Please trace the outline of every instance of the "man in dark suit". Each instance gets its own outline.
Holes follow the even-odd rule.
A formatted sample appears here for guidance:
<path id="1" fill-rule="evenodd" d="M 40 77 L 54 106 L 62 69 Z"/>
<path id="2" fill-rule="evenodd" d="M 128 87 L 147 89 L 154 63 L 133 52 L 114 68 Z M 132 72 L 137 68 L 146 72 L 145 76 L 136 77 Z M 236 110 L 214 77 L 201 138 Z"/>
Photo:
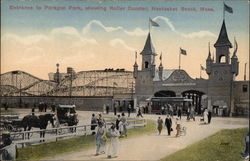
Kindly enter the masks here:
<path id="1" fill-rule="evenodd" d="M 211 121 L 212 113 L 210 109 L 208 112 L 208 125 Z"/>
<path id="2" fill-rule="evenodd" d="M 165 120 L 165 125 L 167 129 L 168 133 L 169 136 L 171 133 L 172 121 L 170 115 L 168 114 Z"/>

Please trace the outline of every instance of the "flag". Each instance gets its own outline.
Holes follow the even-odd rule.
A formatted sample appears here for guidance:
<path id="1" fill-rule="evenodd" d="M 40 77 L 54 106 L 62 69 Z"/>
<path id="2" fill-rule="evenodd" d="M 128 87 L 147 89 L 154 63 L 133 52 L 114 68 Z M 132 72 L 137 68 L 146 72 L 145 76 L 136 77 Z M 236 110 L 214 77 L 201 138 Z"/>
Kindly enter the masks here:
<path id="1" fill-rule="evenodd" d="M 224 3 L 224 10 L 230 13 L 233 13 L 233 11 L 232 7 L 229 6 Z"/>
<path id="2" fill-rule="evenodd" d="M 180 48 L 180 53 L 184 55 L 187 55 L 186 50 Z"/>
<path id="3" fill-rule="evenodd" d="M 158 27 L 159 27 L 159 24 L 154 21 L 150 18 L 149 19 L 151 26 Z"/>
<path id="4" fill-rule="evenodd" d="M 201 64 L 201 70 L 205 70 L 205 66 L 204 68 Z"/>

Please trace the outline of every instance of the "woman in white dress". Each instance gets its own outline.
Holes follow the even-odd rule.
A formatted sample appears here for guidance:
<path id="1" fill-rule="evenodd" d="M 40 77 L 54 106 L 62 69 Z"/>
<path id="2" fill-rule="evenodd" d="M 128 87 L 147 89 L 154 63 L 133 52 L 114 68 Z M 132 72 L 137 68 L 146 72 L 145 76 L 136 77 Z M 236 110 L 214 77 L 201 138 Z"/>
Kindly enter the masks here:
<path id="1" fill-rule="evenodd" d="M 209 110 L 205 109 L 203 114 L 204 122 L 205 123 L 207 124 L 208 122 L 208 111 Z"/>
<path id="2" fill-rule="evenodd" d="M 102 122 L 99 122 L 98 124 L 98 128 L 95 139 L 96 141 L 96 156 L 101 154 L 105 154 L 105 149 L 106 139 L 105 134 L 106 136 L 105 129 Z"/>
<path id="3" fill-rule="evenodd" d="M 119 142 L 119 133 L 116 129 L 115 126 L 116 125 L 112 123 L 110 130 L 109 128 L 110 144 L 108 150 L 108 158 L 114 158 L 118 156 Z"/>

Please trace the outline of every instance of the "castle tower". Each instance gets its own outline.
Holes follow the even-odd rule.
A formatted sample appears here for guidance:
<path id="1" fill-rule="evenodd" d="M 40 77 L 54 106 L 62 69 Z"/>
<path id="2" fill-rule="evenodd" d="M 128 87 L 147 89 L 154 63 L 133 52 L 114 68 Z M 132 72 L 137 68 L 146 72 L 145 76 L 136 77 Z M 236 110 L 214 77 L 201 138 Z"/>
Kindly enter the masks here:
<path id="1" fill-rule="evenodd" d="M 143 49 L 140 54 L 142 55 L 142 71 L 150 71 L 151 77 L 154 78 L 155 74 L 155 56 L 157 56 L 157 53 L 156 55 L 155 50 L 151 41 L 151 39 L 150 32 L 149 32 L 147 37 L 146 42 Z"/>
<path id="2" fill-rule="evenodd" d="M 135 61 L 134 68 L 134 73 L 135 83 L 135 93 L 141 97 L 137 97 L 138 101 L 143 100 L 144 100 L 152 95 L 153 89 L 154 84 L 153 81 L 155 77 L 156 68 L 155 61 L 155 56 L 157 55 L 153 46 L 151 38 L 150 31 L 147 36 L 145 44 L 143 49 L 140 53 L 140 54 L 142 57 L 142 64 L 141 69 L 138 69 L 137 61 Z"/>
<path id="3" fill-rule="evenodd" d="M 229 49 L 232 48 L 232 44 L 229 40 L 226 28 L 225 21 L 224 19 L 222 25 L 219 35 L 219 36 L 214 46 L 216 50 L 215 59 L 215 63 L 214 61 L 211 57 L 210 46 L 209 48 L 208 59 L 207 57 L 206 64 L 207 69 L 206 71 L 209 76 L 209 80 L 211 81 L 226 82 L 231 82 L 234 78 L 234 76 L 238 74 L 237 69 L 237 67 L 238 59 L 236 55 L 237 49 L 235 49 L 234 54 L 231 59 L 231 63 L 230 60 L 230 53 Z"/>
<path id="4" fill-rule="evenodd" d="M 215 49 L 216 47 L 216 63 L 224 63 L 229 64 L 230 62 L 229 63 L 230 57 L 229 48 L 232 48 L 232 45 L 228 38 L 225 22 L 225 21 L 224 19 L 222 25 L 219 36 L 215 44 L 214 45 Z M 223 58 L 225 58 L 224 62 L 223 59 Z"/>
<path id="5" fill-rule="evenodd" d="M 224 114 L 228 115 L 231 114 L 233 107 L 234 103 L 233 96 L 233 82 L 235 78 L 238 74 L 238 59 L 236 55 L 237 49 L 237 43 L 230 63 L 230 48 L 232 48 L 232 45 L 228 37 L 227 31 L 225 23 L 225 19 L 223 21 L 218 38 L 214 46 L 216 50 L 215 59 L 214 61 L 211 57 L 210 47 L 209 49 L 208 58 L 207 56 L 206 63 L 206 67 L 207 67 L 206 71 L 209 77 L 208 82 L 208 100 L 211 104 L 212 106 L 227 107 L 226 113 Z"/>

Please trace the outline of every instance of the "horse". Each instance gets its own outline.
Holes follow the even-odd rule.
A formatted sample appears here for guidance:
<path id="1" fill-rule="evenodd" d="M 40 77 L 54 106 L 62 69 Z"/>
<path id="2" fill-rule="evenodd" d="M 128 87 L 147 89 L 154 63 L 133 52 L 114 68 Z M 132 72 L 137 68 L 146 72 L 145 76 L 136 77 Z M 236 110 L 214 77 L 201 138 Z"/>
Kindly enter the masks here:
<path id="1" fill-rule="evenodd" d="M 52 114 L 46 114 L 44 115 L 37 116 L 33 115 L 27 115 L 23 118 L 22 122 L 23 128 L 24 126 L 24 131 L 26 131 L 26 128 L 29 132 L 30 131 L 32 127 L 36 127 L 42 129 L 40 130 L 45 129 L 46 129 L 48 124 L 48 122 L 49 120 L 52 125 L 54 128 L 54 118 L 55 120 L 54 116 L 56 115 Z M 40 132 L 40 138 L 43 137 L 44 139 L 45 135 L 45 132 L 43 131 L 44 132 Z M 29 135 L 28 136 L 29 138 Z"/>

